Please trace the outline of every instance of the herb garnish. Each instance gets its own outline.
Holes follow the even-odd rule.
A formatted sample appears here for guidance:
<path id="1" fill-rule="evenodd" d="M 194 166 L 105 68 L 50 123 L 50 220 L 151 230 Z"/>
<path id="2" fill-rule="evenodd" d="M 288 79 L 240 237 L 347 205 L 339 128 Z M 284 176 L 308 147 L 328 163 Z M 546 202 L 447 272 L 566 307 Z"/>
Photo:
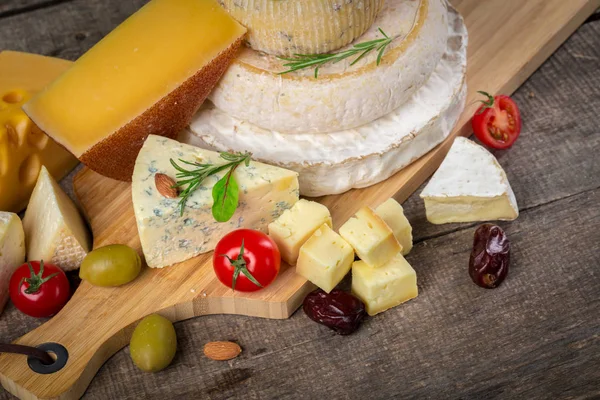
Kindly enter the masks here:
<path id="1" fill-rule="evenodd" d="M 350 65 L 354 65 L 373 50 L 378 50 L 377 65 L 380 65 L 384 52 L 387 47 L 394 39 L 389 37 L 381 28 L 377 28 L 384 37 L 382 38 L 356 44 L 352 48 L 338 53 L 318 54 L 296 54 L 292 57 L 277 57 L 288 62 L 283 65 L 289 69 L 279 73 L 280 75 L 307 68 L 315 67 L 315 78 L 318 78 L 319 68 L 328 62 L 336 63 L 353 56 L 359 55 Z"/>
<path id="2" fill-rule="evenodd" d="M 212 195 L 214 202 L 212 209 L 213 216 L 217 222 L 227 222 L 233 215 L 237 209 L 239 198 L 239 188 L 233 173 L 241 164 L 249 165 L 251 158 L 251 153 L 234 153 L 222 152 L 219 156 L 228 162 L 222 165 L 205 164 L 178 159 L 182 163 L 196 168 L 194 169 L 186 169 L 179 165 L 172 159 L 170 161 L 172 165 L 178 172 L 176 176 L 178 180 L 175 187 L 182 187 L 188 185 L 180 194 L 181 199 L 179 203 L 180 211 L 182 217 L 188 199 L 194 191 L 198 189 L 205 179 L 210 176 L 225 170 L 230 169 L 214 186 L 212 191 Z"/>

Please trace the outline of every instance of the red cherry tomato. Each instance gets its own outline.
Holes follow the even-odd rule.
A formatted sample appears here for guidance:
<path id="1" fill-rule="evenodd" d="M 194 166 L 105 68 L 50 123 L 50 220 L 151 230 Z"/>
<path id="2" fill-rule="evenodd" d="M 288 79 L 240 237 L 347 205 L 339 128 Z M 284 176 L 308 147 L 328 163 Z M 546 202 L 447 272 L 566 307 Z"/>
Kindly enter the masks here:
<path id="1" fill-rule="evenodd" d="M 512 146 L 517 139 L 522 129 L 522 123 L 520 111 L 516 103 L 510 97 L 503 95 L 496 96 L 494 97 L 485 92 L 477 92 L 488 97 L 488 101 L 482 101 L 483 105 L 476 112 L 472 119 L 472 125 L 475 135 L 484 145 L 497 149 L 506 149 Z"/>
<path id="2" fill-rule="evenodd" d="M 49 317 L 59 312 L 67 302 L 70 296 L 70 287 L 68 279 L 65 273 L 57 266 L 50 264 L 45 264 L 42 262 L 32 261 L 22 265 L 16 269 L 11 278 L 9 284 L 9 290 L 11 299 L 15 306 L 22 312 L 33 317 Z"/>
<path id="3" fill-rule="evenodd" d="M 267 286 L 273 282 L 279 273 L 281 260 L 280 252 L 275 242 L 267 235 L 259 231 L 247 229 L 240 229 L 229 233 L 220 240 L 215 249 L 213 260 L 213 264 L 216 275 L 221 282 L 232 289 L 247 292 L 256 291 Z"/>

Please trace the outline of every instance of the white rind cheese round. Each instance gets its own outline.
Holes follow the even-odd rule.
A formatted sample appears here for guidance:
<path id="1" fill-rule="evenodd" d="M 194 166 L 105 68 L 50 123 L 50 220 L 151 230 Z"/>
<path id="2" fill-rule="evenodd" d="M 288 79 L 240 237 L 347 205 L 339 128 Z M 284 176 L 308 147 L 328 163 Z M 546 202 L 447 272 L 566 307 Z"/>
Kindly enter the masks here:
<path id="1" fill-rule="evenodd" d="M 235 19 L 248 28 L 247 39 L 252 49 L 275 55 L 290 56 L 297 54 L 318 54 L 331 52 L 349 44 L 370 28 L 385 0 L 353 0 L 349 1 L 325 0 L 218 0 L 221 4 Z"/>
<path id="2" fill-rule="evenodd" d="M 231 65 L 209 97 L 216 107 L 241 120 L 250 122 L 260 127 L 285 133 L 325 133 L 354 128 L 371 122 L 391 112 L 409 100 L 412 95 L 428 78 L 444 53 L 447 37 L 447 9 L 446 0 L 387 0 L 372 27 L 353 43 L 360 43 L 381 38 L 380 27 L 389 36 L 395 38 L 387 48 L 378 67 L 377 62 L 377 52 L 374 51 L 352 66 L 355 56 L 336 63 L 329 63 L 320 68 L 318 78 L 314 79 L 314 69 L 306 69 L 287 74 L 278 74 L 287 69 L 279 58 L 245 48 Z"/>
<path id="3" fill-rule="evenodd" d="M 401 107 L 372 123 L 358 128 L 326 134 L 303 133 L 299 134 L 284 134 L 259 128 L 253 124 L 236 119 L 207 103 L 193 120 L 189 131 L 184 133 L 180 139 L 198 146 L 223 151 L 250 151 L 256 160 L 294 170 L 300 173 L 300 190 L 304 196 L 318 196 L 341 193 L 353 188 L 366 187 L 382 181 L 425 154 L 446 138 L 455 125 L 464 107 L 466 95 L 466 55 L 468 36 L 462 18 L 453 10 L 449 14 L 447 48 L 446 52 L 427 82 Z"/>

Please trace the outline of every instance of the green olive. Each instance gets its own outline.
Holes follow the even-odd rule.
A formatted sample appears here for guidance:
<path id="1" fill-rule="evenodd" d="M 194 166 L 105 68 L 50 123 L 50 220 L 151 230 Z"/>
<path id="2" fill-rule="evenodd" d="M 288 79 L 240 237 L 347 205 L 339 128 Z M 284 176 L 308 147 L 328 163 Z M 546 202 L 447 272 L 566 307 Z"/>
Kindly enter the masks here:
<path id="1" fill-rule="evenodd" d="M 141 270 L 141 260 L 139 254 L 133 249 L 125 245 L 116 244 L 99 248 L 89 253 L 82 261 L 79 274 L 81 279 L 85 280 L 96 286 L 109 287 L 121 286 L 134 280 L 139 274 Z"/>
<path id="2" fill-rule="evenodd" d="M 134 331 L 130 344 L 130 354 L 133 361 L 139 369 L 148 372 L 157 372 L 167 367 L 172 361 L 175 355 L 177 346 L 177 339 L 175 330 L 173 324 L 167 319 L 157 314 L 151 314 L 143 319 L 137 326 Z"/>

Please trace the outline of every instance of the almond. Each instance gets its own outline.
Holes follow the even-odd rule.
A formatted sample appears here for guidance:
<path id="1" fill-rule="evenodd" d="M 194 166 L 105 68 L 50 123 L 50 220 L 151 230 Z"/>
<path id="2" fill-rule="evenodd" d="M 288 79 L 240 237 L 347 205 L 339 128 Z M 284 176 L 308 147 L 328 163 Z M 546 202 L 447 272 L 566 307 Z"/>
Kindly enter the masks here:
<path id="1" fill-rule="evenodd" d="M 233 342 L 216 341 L 207 343 L 204 347 L 204 354 L 209 358 L 213 360 L 219 361 L 223 361 L 232 359 L 237 357 L 242 351 L 241 347 L 237 344 Z"/>
<path id="2" fill-rule="evenodd" d="M 155 184 L 158 191 L 161 195 L 167 198 L 178 198 L 178 191 L 176 187 L 173 187 L 177 184 L 173 179 L 166 175 L 158 172 L 155 176 Z"/>

